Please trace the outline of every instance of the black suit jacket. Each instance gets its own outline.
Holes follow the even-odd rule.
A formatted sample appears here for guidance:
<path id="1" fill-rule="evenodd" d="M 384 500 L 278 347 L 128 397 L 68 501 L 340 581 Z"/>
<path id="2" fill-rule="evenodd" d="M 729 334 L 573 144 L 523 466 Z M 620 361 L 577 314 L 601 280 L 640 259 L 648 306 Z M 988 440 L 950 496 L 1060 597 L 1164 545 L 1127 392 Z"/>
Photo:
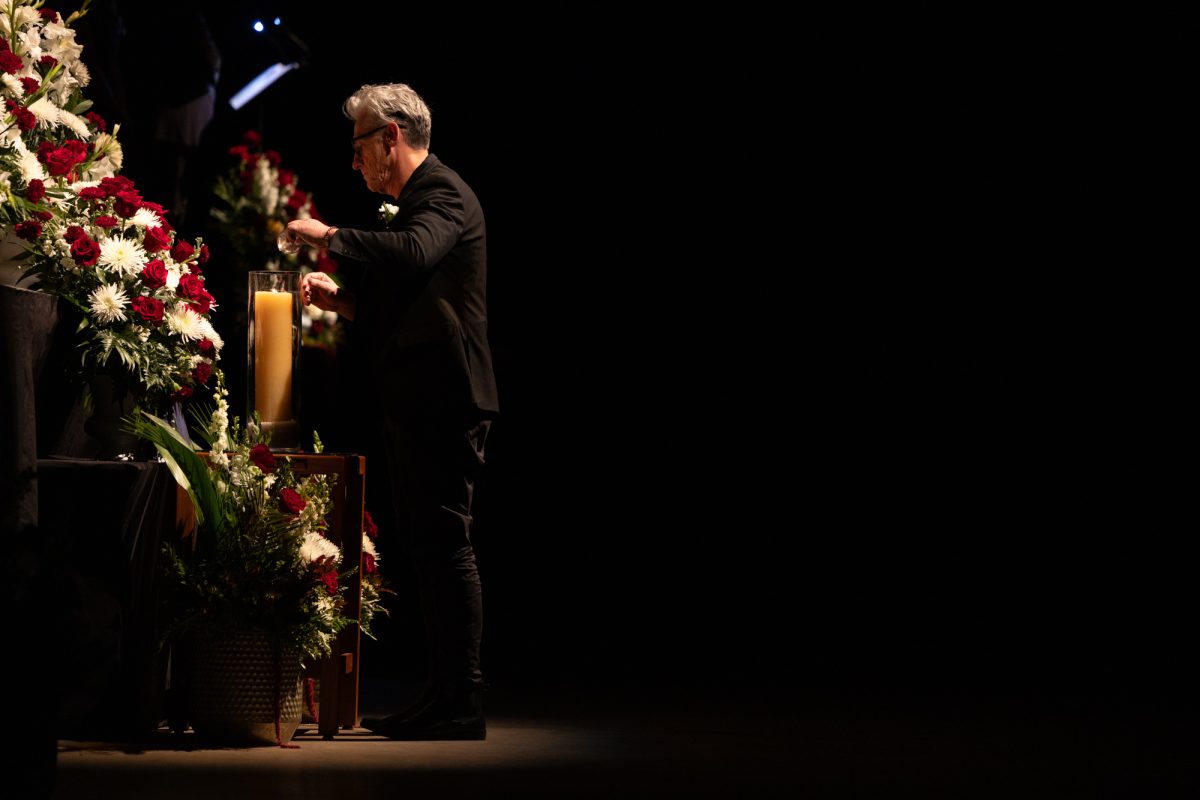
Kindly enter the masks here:
<path id="1" fill-rule="evenodd" d="M 488 417 L 499 411 L 487 330 L 486 281 L 486 237 L 484 216 L 476 195 L 464 181 L 431 153 L 412 174 L 395 203 L 400 209 L 384 231 L 373 232 L 340 228 L 331 239 L 330 250 L 334 255 L 364 262 L 365 268 L 356 295 L 356 314 L 352 329 L 363 369 L 367 370 L 387 407 L 404 412 L 423 414 L 473 409 Z"/>

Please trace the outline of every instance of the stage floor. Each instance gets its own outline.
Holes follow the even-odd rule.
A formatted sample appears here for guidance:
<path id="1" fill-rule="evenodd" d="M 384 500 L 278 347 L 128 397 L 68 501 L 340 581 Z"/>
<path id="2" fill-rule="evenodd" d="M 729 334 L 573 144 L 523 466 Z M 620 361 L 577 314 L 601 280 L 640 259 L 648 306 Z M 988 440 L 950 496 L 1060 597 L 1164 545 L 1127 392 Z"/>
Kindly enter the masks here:
<path id="1" fill-rule="evenodd" d="M 161 732 L 134 743 L 59 742 L 56 798 L 296 798 L 377 798 L 839 797 L 896 796 L 998 798 L 1084 798 L 1134 796 L 1194 796 L 1200 774 L 1200 741 L 1187 717 L 1163 710 L 1061 701 L 1022 702 L 1009 699 L 850 698 L 809 689 L 802 693 L 706 691 L 672 692 L 493 691 L 489 693 L 489 736 L 485 742 L 395 742 L 358 728 L 323 742 L 307 724 L 293 741 L 299 748 L 203 749 L 189 735 Z"/>

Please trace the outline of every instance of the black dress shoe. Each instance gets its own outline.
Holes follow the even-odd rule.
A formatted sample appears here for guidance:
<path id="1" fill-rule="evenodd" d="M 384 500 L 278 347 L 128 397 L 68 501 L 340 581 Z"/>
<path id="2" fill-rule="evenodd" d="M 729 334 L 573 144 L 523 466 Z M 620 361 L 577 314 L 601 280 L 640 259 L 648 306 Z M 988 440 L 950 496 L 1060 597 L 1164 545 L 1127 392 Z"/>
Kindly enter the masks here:
<path id="1" fill-rule="evenodd" d="M 486 724 L 482 704 L 482 683 L 478 681 L 468 681 L 442 692 L 414 714 L 406 716 L 397 715 L 381 718 L 364 718 L 361 725 L 374 732 L 397 740 L 416 741 L 457 740 L 486 740 Z"/>
<path id="2" fill-rule="evenodd" d="M 360 722 L 360 726 L 376 732 L 382 724 L 389 719 L 393 722 L 407 720 L 421 713 L 439 697 L 440 693 L 435 686 L 427 684 L 413 702 L 402 711 L 395 714 L 382 717 L 363 717 Z"/>
<path id="3" fill-rule="evenodd" d="M 405 721 L 396 721 L 386 717 L 373 731 L 389 738 L 405 741 L 451 741 L 486 740 L 486 722 L 482 716 L 445 719 L 425 719 Z"/>

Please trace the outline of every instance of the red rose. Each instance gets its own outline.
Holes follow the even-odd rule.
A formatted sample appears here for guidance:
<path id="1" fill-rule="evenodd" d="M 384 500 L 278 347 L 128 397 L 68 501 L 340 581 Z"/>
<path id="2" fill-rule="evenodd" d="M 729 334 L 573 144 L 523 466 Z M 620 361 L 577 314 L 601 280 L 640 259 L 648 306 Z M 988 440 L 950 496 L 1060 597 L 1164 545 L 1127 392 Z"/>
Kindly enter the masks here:
<path id="1" fill-rule="evenodd" d="M 369 511 L 364 510 L 364 532 L 372 539 L 377 538 L 378 534 L 378 526 L 374 523 Z"/>
<path id="2" fill-rule="evenodd" d="M 299 493 L 290 488 L 283 488 L 279 494 L 280 504 L 284 511 L 293 514 L 299 514 L 306 507 L 307 503 Z"/>
<path id="3" fill-rule="evenodd" d="M 42 227 L 40 222 L 36 220 L 25 220 L 15 225 L 14 230 L 17 236 L 29 241 L 33 241 L 40 237 L 42 232 Z"/>
<path id="4" fill-rule="evenodd" d="M 79 239 L 87 236 L 86 232 L 81 226 L 75 225 L 69 225 L 64 234 L 64 239 L 68 242 L 73 243 Z"/>
<path id="5" fill-rule="evenodd" d="M 261 443 L 254 446 L 249 453 L 249 457 L 252 463 L 265 473 L 270 474 L 277 468 L 277 462 L 267 445 Z"/>
<path id="6" fill-rule="evenodd" d="M 264 151 L 264 157 L 266 158 L 270 165 L 277 167 L 281 162 L 281 157 L 277 151 L 271 150 Z"/>
<path id="7" fill-rule="evenodd" d="M 187 400 L 192 394 L 192 389 L 185 386 L 172 393 L 170 397 L 172 401 L 179 402 Z"/>
<path id="8" fill-rule="evenodd" d="M 363 551 L 362 554 L 363 565 L 365 573 L 370 574 L 374 574 L 377 570 L 374 556 L 368 552 Z"/>
<path id="9" fill-rule="evenodd" d="M 212 295 L 205 290 L 202 289 L 197 297 L 193 298 L 189 306 L 198 314 L 202 316 L 209 313 L 212 303 L 214 299 Z"/>
<path id="10" fill-rule="evenodd" d="M 40 162 L 44 164 L 52 176 L 66 176 L 78 162 L 74 153 L 66 147 L 55 147 L 51 142 L 42 142 L 38 147 L 37 157 Z"/>
<path id="11" fill-rule="evenodd" d="M 168 272 L 162 260 L 158 259 L 147 261 L 142 270 L 140 276 L 143 282 L 148 288 L 155 289 L 159 288 L 165 285 L 168 277 Z"/>
<path id="12" fill-rule="evenodd" d="M 53 176 L 66 176 L 73 170 L 75 166 L 83 162 L 88 157 L 88 144 L 75 139 L 68 139 L 59 147 L 55 147 L 51 142 L 42 142 L 38 147 L 38 160 L 44 164 Z"/>
<path id="13" fill-rule="evenodd" d="M 131 305 L 136 312 L 146 321 L 156 326 L 163 323 L 164 304 L 160 301 L 154 298 L 145 296 L 138 296 L 131 301 Z"/>
<path id="14" fill-rule="evenodd" d="M 32 95 L 37 92 L 40 87 L 40 83 L 36 79 L 29 77 L 25 77 L 20 79 L 25 95 Z"/>
<path id="15" fill-rule="evenodd" d="M 198 347 L 200 354 L 206 357 L 211 358 L 215 355 L 215 345 L 209 338 L 203 338 L 198 342 Z"/>
<path id="16" fill-rule="evenodd" d="M 125 189 L 117 192 L 115 196 L 114 210 L 122 217 L 128 218 L 134 215 L 142 203 L 142 198 L 137 191 L 130 189 Z"/>
<path id="17" fill-rule="evenodd" d="M 110 228 L 119 224 L 119 220 L 115 217 L 110 215 L 103 215 L 95 217 L 94 224 L 99 227 L 106 228 Z"/>
<path id="18" fill-rule="evenodd" d="M 198 259 L 198 264 L 205 264 L 209 259 L 209 249 L 207 244 L 202 244 L 200 251 L 200 255 Z"/>
<path id="19" fill-rule="evenodd" d="M 336 594 L 337 590 L 337 573 L 336 566 L 331 557 L 325 556 L 318 559 L 314 564 L 314 569 L 318 577 L 325 586 L 330 594 Z"/>
<path id="20" fill-rule="evenodd" d="M 77 139 L 68 139 L 63 142 L 63 148 L 69 151 L 76 157 L 79 162 L 86 160 L 90 152 L 91 146 L 87 143 Z"/>
<path id="21" fill-rule="evenodd" d="M 169 247 L 171 243 L 169 234 L 159 226 L 146 228 L 144 235 L 143 244 L 146 253 L 152 253 Z"/>
<path id="22" fill-rule="evenodd" d="M 262 142 L 261 134 L 254 130 L 247 130 L 243 135 L 243 142 L 245 147 L 256 150 L 261 148 Z"/>
<path id="23" fill-rule="evenodd" d="M 105 120 L 98 114 L 94 112 L 88 112 L 85 117 L 99 132 L 105 132 L 107 125 Z"/>
<path id="24" fill-rule="evenodd" d="M 78 264 L 89 267 L 95 265 L 101 252 L 99 245 L 88 237 L 85 234 L 72 243 L 71 250 L 72 257 Z"/>
<path id="25" fill-rule="evenodd" d="M 194 247 L 185 241 L 179 239 L 171 250 L 171 256 L 174 261 L 178 263 L 183 263 L 189 260 L 194 254 Z"/>
<path id="26" fill-rule="evenodd" d="M 208 379 L 211 377 L 212 369 L 211 365 L 202 361 L 194 369 L 194 376 L 198 384 L 202 385 L 207 383 Z"/>
<path id="27" fill-rule="evenodd" d="M 204 285 L 202 281 L 194 275 L 189 274 L 181 277 L 177 290 L 182 297 L 193 299 L 199 297 L 200 293 L 204 291 Z"/>
<path id="28" fill-rule="evenodd" d="M 298 211 L 308 199 L 308 195 L 304 191 L 296 189 L 288 200 L 287 205 L 288 208 L 293 211 Z"/>
<path id="29" fill-rule="evenodd" d="M 102 178 L 99 187 L 104 193 L 106 197 L 115 197 L 122 191 L 135 191 L 135 186 L 131 180 L 123 176 L 114 176 Z"/>
<path id="30" fill-rule="evenodd" d="M 82 188 L 78 194 L 80 198 L 95 201 L 100 201 L 106 199 L 108 195 L 106 193 L 103 189 L 97 186 L 95 186 Z"/>

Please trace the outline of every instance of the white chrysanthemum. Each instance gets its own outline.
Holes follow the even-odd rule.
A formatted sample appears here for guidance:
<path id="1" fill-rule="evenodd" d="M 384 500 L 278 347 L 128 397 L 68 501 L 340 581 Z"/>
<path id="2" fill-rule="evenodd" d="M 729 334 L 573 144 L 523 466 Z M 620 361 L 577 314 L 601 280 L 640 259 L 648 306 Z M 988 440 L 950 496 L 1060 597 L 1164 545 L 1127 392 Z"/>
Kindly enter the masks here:
<path id="1" fill-rule="evenodd" d="M 46 174 L 35 153 L 30 152 L 22 139 L 18 137 L 11 143 L 17 154 L 16 162 L 26 184 L 32 179 L 45 180 Z"/>
<path id="2" fill-rule="evenodd" d="M 185 303 L 176 303 L 166 316 L 166 320 L 169 330 L 179 335 L 185 342 L 205 338 L 201 323 L 203 319 Z"/>
<path id="3" fill-rule="evenodd" d="M 213 327 L 209 320 L 202 317 L 200 319 L 200 327 L 203 333 L 203 337 L 209 339 L 213 344 L 215 348 L 218 352 L 223 348 L 224 344 L 223 340 Z M 215 307 L 214 303 L 211 307 Z"/>
<path id="4" fill-rule="evenodd" d="M 310 563 L 321 557 L 331 557 L 335 563 L 339 563 L 341 559 L 341 553 L 338 547 L 323 535 L 313 532 L 307 532 L 300 549 L 300 558 L 303 563 Z"/>
<path id="5" fill-rule="evenodd" d="M 148 260 L 147 255 L 140 244 L 120 238 L 112 238 L 106 237 L 100 240 L 100 250 L 99 263 L 117 270 L 123 274 L 133 275 L 139 273 Z"/>
<path id="6" fill-rule="evenodd" d="M 367 535 L 363 533 L 362 540 L 362 547 L 363 551 L 369 553 L 374 559 L 377 564 L 381 561 L 379 554 L 372 539 Z"/>
<path id="7" fill-rule="evenodd" d="M 91 79 L 90 72 L 83 61 L 79 60 L 70 67 L 70 73 L 75 79 L 80 88 L 86 88 L 90 83 Z"/>
<path id="8" fill-rule="evenodd" d="M 94 315 L 98 322 L 107 323 L 114 321 L 124 321 L 126 317 L 124 309 L 128 301 L 126 294 L 119 284 L 114 283 L 101 286 L 94 290 L 89 297 L 91 307 Z"/>
<path id="9" fill-rule="evenodd" d="M 135 213 L 127 222 L 140 228 L 157 227 L 161 225 L 162 221 L 158 214 L 149 208 L 141 207 Z"/>
<path id="10" fill-rule="evenodd" d="M 275 474 L 265 475 L 263 485 L 265 489 L 270 490 L 274 484 L 277 478 Z"/>
<path id="11" fill-rule="evenodd" d="M 82 140 L 86 140 L 90 138 L 92 134 L 86 121 L 80 117 L 61 108 L 58 114 L 58 123 L 68 128 L 73 132 Z"/>
<path id="12" fill-rule="evenodd" d="M 50 128 L 60 123 L 61 116 L 59 108 L 47 98 L 48 97 L 44 95 L 28 106 L 27 110 L 34 115 L 37 120 L 38 126 L 42 128 Z"/>

